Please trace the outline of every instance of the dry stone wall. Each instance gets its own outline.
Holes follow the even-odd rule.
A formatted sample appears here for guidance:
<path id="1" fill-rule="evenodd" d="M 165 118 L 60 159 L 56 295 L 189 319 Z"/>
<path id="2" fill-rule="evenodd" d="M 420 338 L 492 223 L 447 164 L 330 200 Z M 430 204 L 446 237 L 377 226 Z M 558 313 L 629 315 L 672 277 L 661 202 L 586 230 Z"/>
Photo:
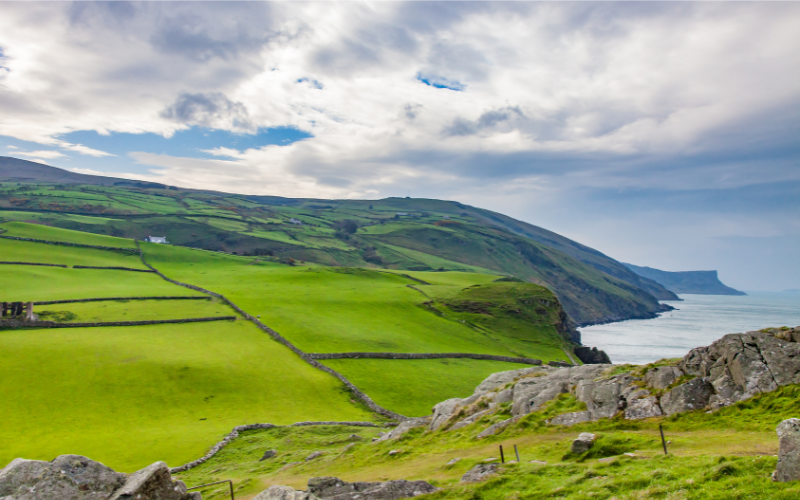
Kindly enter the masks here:
<path id="1" fill-rule="evenodd" d="M 349 352 L 345 353 L 312 353 L 306 355 L 311 359 L 319 360 L 340 359 L 395 359 L 399 360 L 424 359 L 463 358 L 470 359 L 498 361 L 534 365 L 542 365 L 542 361 L 537 359 L 512 357 L 495 355 L 478 354 L 468 353 L 399 353 L 377 352 Z"/>

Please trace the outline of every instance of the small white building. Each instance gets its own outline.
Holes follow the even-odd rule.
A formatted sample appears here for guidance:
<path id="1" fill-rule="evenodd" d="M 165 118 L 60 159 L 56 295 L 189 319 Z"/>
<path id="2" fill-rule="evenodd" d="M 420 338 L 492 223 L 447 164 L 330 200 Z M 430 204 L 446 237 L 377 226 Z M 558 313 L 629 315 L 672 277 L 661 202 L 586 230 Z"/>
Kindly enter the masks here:
<path id="1" fill-rule="evenodd" d="M 298 225 L 302 225 L 302 221 L 299 220 L 294 218 L 290 218 L 289 220 L 289 224 L 290 223 Z"/>
<path id="2" fill-rule="evenodd" d="M 407 216 L 408 214 L 404 212 L 397 212 L 396 215 L 399 216 Z"/>
<path id="3" fill-rule="evenodd" d="M 168 244 L 168 242 L 165 237 L 160 237 L 150 236 L 145 240 L 153 243 Z"/>

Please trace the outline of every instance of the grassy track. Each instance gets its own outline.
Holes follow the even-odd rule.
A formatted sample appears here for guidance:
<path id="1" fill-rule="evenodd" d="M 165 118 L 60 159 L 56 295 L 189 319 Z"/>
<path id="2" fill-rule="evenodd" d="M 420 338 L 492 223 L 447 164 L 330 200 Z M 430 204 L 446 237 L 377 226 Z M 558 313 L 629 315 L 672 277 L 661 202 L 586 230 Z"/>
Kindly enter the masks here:
<path id="1" fill-rule="evenodd" d="M 146 320 L 196 318 L 204 317 L 237 316 L 236 312 L 225 303 L 215 299 L 211 300 L 150 300 L 114 301 L 56 304 L 37 306 L 36 311 L 42 320 L 69 322 L 141 321 Z"/>
<path id="2" fill-rule="evenodd" d="M 13 301 L 39 301 L 130 296 L 202 296 L 202 293 L 168 283 L 153 273 L 144 273 L 110 270 L 70 269 L 32 266 L 0 265 L 0 283 L 2 283 L 2 300 Z"/>
<path id="3" fill-rule="evenodd" d="M 135 243 L 130 239 L 107 236 L 41 225 L 19 222 L 8 222 L 0 225 L 0 229 L 8 230 L 3 235 L 45 240 L 102 246 L 125 248 L 135 248 Z M 88 217 L 81 217 L 81 219 L 92 219 Z"/>
<path id="4" fill-rule="evenodd" d="M 0 465 L 18 457 L 49 460 L 62 453 L 87 455 L 118 470 L 132 471 L 161 459 L 173 467 L 199 457 L 234 426 L 254 422 L 284 424 L 304 420 L 369 420 L 370 414 L 351 403 L 336 379 L 311 367 L 248 322 L 241 320 L 231 323 L 55 330 L 21 330 L 0 332 L 0 438 Z"/>
<path id="5" fill-rule="evenodd" d="M 523 368 L 529 366 L 511 363 L 490 361 L 463 359 L 403 360 L 369 359 L 336 359 L 323 361 L 324 364 L 340 372 L 358 387 L 369 395 L 378 404 L 407 416 L 421 416 L 430 415 L 434 405 L 449 398 L 470 396 L 477 385 L 492 373 Z"/>
<path id="6" fill-rule="evenodd" d="M 114 266 L 138 269 L 147 269 L 142 263 L 138 255 L 116 251 L 52 245 L 32 242 L 4 239 L 0 239 L 0 260 L 6 261 L 60 264 L 71 266 L 75 265 L 90 266 Z"/>

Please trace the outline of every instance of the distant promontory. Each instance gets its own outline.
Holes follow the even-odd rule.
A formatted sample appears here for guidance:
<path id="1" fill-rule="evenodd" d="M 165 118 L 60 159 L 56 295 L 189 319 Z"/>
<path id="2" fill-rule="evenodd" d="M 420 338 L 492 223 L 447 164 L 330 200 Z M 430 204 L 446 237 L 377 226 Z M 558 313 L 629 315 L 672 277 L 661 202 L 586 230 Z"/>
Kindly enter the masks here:
<path id="1" fill-rule="evenodd" d="M 624 264 L 638 275 L 655 281 L 676 294 L 732 295 L 747 295 L 747 294 L 727 286 L 720 281 L 716 270 L 706 271 L 694 271 L 672 272 L 664 271 L 648 267 L 636 266 L 628 263 Z"/>

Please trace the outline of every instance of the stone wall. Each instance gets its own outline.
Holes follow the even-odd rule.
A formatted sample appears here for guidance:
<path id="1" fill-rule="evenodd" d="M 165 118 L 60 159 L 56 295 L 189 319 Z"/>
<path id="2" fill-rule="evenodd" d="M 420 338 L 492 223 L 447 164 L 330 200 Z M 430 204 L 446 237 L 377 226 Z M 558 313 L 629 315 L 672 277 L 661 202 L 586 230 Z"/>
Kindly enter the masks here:
<path id="1" fill-rule="evenodd" d="M 57 267 L 64 268 L 68 268 L 68 265 L 53 264 L 43 263 L 21 262 L 9 261 L 0 261 L 0 264 L 9 265 L 19 265 L 42 266 Z"/>
<path id="2" fill-rule="evenodd" d="M 125 253 L 136 256 L 137 250 L 129 248 L 103 246 L 83 244 L 36 239 L 10 236 L 0 236 L 0 238 L 22 241 L 41 243 L 53 245 L 68 246 L 86 248 L 90 248 L 115 251 Z"/>
<path id="3" fill-rule="evenodd" d="M 71 267 L 74 269 L 89 269 L 112 270 L 116 270 L 131 271 L 140 272 L 153 273 L 154 271 L 147 269 L 140 269 L 124 267 L 116 266 L 87 266 L 75 265 Z"/>
<path id="4" fill-rule="evenodd" d="M 85 322 L 63 323 L 48 321 L 25 321 L 7 320 L 0 323 L 0 327 L 13 328 L 68 328 L 93 327 L 132 326 L 163 324 L 208 322 L 215 321 L 229 321 L 238 319 L 234 316 L 224 316 L 220 317 L 211 317 L 158 320 L 129 321 L 117 322 Z"/>
<path id="5" fill-rule="evenodd" d="M 239 437 L 239 433 L 250 430 L 275 428 L 282 427 L 325 425 L 354 426 L 363 427 L 379 427 L 378 425 L 370 422 L 343 422 L 325 421 L 323 422 L 300 422 L 286 426 L 282 426 L 266 423 L 262 423 L 243 425 L 236 427 L 220 441 L 213 446 L 203 457 L 178 467 L 170 468 L 170 473 L 184 472 L 200 465 L 216 455 L 219 451 L 236 438 Z"/>
<path id="6" fill-rule="evenodd" d="M 512 357 L 495 355 L 478 354 L 468 353 L 400 353 L 378 352 L 349 352 L 345 353 L 312 353 L 306 355 L 311 359 L 321 360 L 338 359 L 395 359 L 399 360 L 420 359 L 464 358 L 469 359 L 498 361 L 534 365 L 542 365 L 542 361 L 537 359 Z"/>
<path id="7" fill-rule="evenodd" d="M 71 299 L 48 301 L 43 301 L 33 302 L 34 305 L 45 305 L 71 303 L 89 302 L 108 301 L 119 301 L 142 300 L 210 300 L 210 297 L 186 296 L 164 296 L 142 297 L 135 296 L 137 297 L 121 297 L 99 298 Z"/>

